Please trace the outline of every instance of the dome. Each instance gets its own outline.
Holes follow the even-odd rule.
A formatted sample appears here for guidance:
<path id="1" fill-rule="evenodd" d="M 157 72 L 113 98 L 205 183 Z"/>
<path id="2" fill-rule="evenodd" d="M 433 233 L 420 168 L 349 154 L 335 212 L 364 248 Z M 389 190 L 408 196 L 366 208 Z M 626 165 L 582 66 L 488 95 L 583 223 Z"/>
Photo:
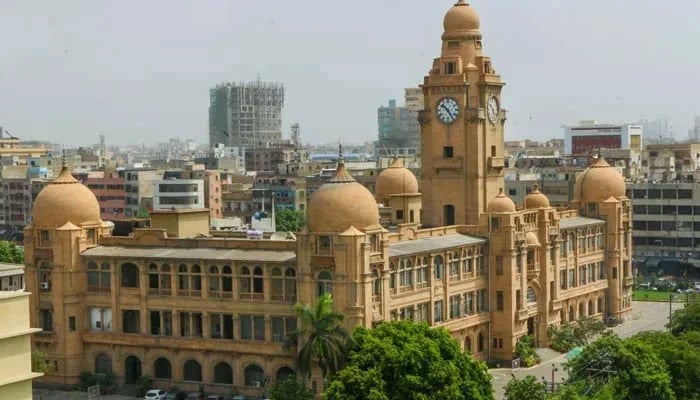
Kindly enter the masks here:
<path id="1" fill-rule="evenodd" d="M 374 197 L 368 189 L 356 181 L 347 173 L 342 158 L 340 158 L 335 176 L 311 195 L 308 206 L 308 224 L 309 232 L 320 233 L 340 233 L 346 231 L 351 225 L 362 231 L 371 226 L 379 225 L 379 214 L 377 204 Z"/>
<path id="2" fill-rule="evenodd" d="M 404 167 L 403 162 L 397 157 L 389 167 L 380 173 L 377 177 L 375 185 L 375 190 L 377 199 L 382 201 L 395 194 L 414 193 L 418 193 L 418 183 L 416 177 L 411 171 Z"/>
<path id="3" fill-rule="evenodd" d="M 525 236 L 525 242 L 528 247 L 539 247 L 540 245 L 539 240 L 537 236 L 534 232 L 527 232 Z"/>
<path id="4" fill-rule="evenodd" d="M 487 213 L 508 213 L 515 212 L 516 208 L 514 203 L 508 196 L 503 193 L 503 189 L 500 189 L 499 194 L 488 204 L 487 209 Z"/>
<path id="5" fill-rule="evenodd" d="M 620 173 L 606 162 L 602 156 L 599 156 L 597 160 L 576 178 L 574 200 L 581 202 L 598 202 L 606 200 L 611 196 L 618 199 L 626 196 L 626 185 L 624 179 Z"/>
<path id="6" fill-rule="evenodd" d="M 548 199 L 546 195 L 545 195 L 539 191 L 538 185 L 535 185 L 534 189 L 528 194 L 525 198 L 524 204 L 526 209 L 549 208 L 550 204 Z"/>
<path id="7" fill-rule="evenodd" d="M 444 18 L 443 24 L 445 32 L 474 31 L 478 31 L 480 27 L 480 19 L 474 8 L 463 0 L 459 0 L 446 14 Z"/>
<path id="8" fill-rule="evenodd" d="M 33 205 L 33 227 L 40 227 L 57 228 L 69 222 L 77 226 L 88 225 L 101 225 L 100 206 L 93 192 L 74 178 L 68 168 L 64 166 L 59 176 L 40 191 Z"/>

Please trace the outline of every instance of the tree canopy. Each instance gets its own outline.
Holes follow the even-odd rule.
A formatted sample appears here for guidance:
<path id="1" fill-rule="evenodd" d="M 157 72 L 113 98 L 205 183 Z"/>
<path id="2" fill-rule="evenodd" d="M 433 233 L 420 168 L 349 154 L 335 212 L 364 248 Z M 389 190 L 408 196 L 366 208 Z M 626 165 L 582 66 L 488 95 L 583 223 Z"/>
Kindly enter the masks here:
<path id="1" fill-rule="evenodd" d="M 347 367 L 331 377 L 323 398 L 337 400 L 471 400 L 492 399 L 491 378 L 484 363 L 476 360 L 470 355 L 462 351 L 457 343 L 446 330 L 439 328 L 432 329 L 426 324 L 417 324 L 411 321 L 384 322 L 373 329 L 360 327 L 355 330 L 347 361 Z"/>
<path id="2" fill-rule="evenodd" d="M 277 382 L 271 387 L 269 392 L 271 400 L 313 400 L 313 394 L 304 383 L 296 378 L 296 376 L 292 376 L 280 382 Z"/>
<path id="3" fill-rule="evenodd" d="M 276 211 L 275 216 L 275 221 L 276 231 L 281 232 L 297 232 L 301 230 L 305 225 L 305 217 L 304 213 L 299 211 L 288 209 L 283 209 L 285 210 Z"/>
<path id="4" fill-rule="evenodd" d="M 24 262 L 24 252 L 23 248 L 11 242 L 5 241 L 0 241 L 0 262 L 8 263 L 23 264 Z"/>
<path id="5" fill-rule="evenodd" d="M 693 331 L 700 331 L 700 302 L 696 303 L 687 303 L 684 308 L 679 309 L 673 312 L 669 325 L 671 333 L 674 335 L 680 335 L 686 332 Z"/>
<path id="6" fill-rule="evenodd" d="M 529 375 L 521 379 L 512 378 L 507 385 L 505 389 L 505 395 L 508 400 L 547 400 L 545 384 L 539 381 L 533 375 Z"/>

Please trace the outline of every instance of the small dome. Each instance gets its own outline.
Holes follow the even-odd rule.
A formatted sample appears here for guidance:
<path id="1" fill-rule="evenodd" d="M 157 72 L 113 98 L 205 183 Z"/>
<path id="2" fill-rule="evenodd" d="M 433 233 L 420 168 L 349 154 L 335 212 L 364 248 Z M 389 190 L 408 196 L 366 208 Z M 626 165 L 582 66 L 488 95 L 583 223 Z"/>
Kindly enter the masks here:
<path id="1" fill-rule="evenodd" d="M 57 228 L 68 223 L 78 226 L 87 225 L 102 225 L 99 204 L 93 192 L 74 178 L 68 168 L 64 166 L 59 176 L 40 191 L 33 205 L 33 227 Z"/>
<path id="2" fill-rule="evenodd" d="M 550 204 L 548 199 L 546 195 L 545 195 L 539 191 L 538 185 L 535 185 L 534 190 L 529 193 L 525 198 L 524 204 L 526 209 L 549 208 Z"/>
<path id="3" fill-rule="evenodd" d="M 539 239 L 538 239 L 537 235 L 533 232 L 527 232 L 525 236 L 525 242 L 528 247 L 539 247 L 540 245 Z"/>
<path id="4" fill-rule="evenodd" d="M 508 213 L 515 212 L 516 208 L 514 202 L 508 196 L 503 193 L 503 189 L 500 189 L 499 194 L 488 204 L 487 209 L 487 213 Z"/>
<path id="5" fill-rule="evenodd" d="M 588 168 L 577 177 L 575 187 L 574 200 L 581 202 L 600 202 L 605 200 L 612 196 L 618 199 L 626 196 L 626 185 L 624 179 L 620 173 L 606 162 L 602 156 L 599 156 L 597 160 Z"/>
<path id="6" fill-rule="evenodd" d="M 397 157 L 391 165 L 379 174 L 376 179 L 375 188 L 376 196 L 379 201 L 385 201 L 395 194 L 418 193 L 418 183 L 414 174 L 404 166 L 403 162 Z"/>
<path id="7" fill-rule="evenodd" d="M 445 32 L 474 31 L 478 31 L 480 27 L 480 19 L 474 8 L 463 0 L 459 0 L 446 14 L 444 18 L 443 24 Z"/>
<path id="8" fill-rule="evenodd" d="M 318 233 L 342 233 L 352 226 L 362 231 L 371 226 L 379 225 L 379 216 L 378 207 L 374 197 L 368 189 L 353 179 L 347 172 L 341 157 L 334 177 L 314 192 L 309 200 L 308 209 L 308 224 L 309 232 Z"/>

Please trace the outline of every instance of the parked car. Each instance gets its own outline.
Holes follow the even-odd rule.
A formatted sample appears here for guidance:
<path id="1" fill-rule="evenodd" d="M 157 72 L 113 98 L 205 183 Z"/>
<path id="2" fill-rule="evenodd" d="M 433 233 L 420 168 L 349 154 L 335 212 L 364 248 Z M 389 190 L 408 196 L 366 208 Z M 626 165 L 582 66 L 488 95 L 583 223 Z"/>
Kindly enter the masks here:
<path id="1" fill-rule="evenodd" d="M 152 389 L 147 391 L 144 397 L 144 400 L 166 400 L 166 398 L 168 394 L 167 392 L 161 389 Z"/>
<path id="2" fill-rule="evenodd" d="M 173 393 L 168 393 L 167 397 L 166 395 L 166 400 L 186 400 L 187 398 L 187 393 L 185 392 L 179 391 L 181 392 Z"/>

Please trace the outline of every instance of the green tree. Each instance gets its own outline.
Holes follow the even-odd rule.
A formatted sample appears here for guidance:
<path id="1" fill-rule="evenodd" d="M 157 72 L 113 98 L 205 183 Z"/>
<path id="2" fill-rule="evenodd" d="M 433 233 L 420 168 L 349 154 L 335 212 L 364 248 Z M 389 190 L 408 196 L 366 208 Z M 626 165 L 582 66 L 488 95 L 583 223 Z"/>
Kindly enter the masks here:
<path id="1" fill-rule="evenodd" d="M 337 372 L 343 367 L 350 338 L 349 332 L 342 327 L 343 315 L 332 310 L 332 298 L 329 293 L 325 293 L 318 300 L 315 306 L 297 304 L 294 310 L 301 321 L 301 326 L 286 339 L 286 347 L 297 346 L 297 368 L 304 378 L 310 377 L 313 366 L 317 365 L 320 369 L 324 378 Z"/>
<path id="2" fill-rule="evenodd" d="M 505 388 L 505 395 L 508 400 L 547 400 L 545 383 L 538 381 L 533 375 L 529 375 L 521 379 L 518 379 L 514 377 L 509 381 Z"/>
<path id="3" fill-rule="evenodd" d="M 684 307 L 673 312 L 670 323 L 667 325 L 673 335 L 680 335 L 689 331 L 700 331 L 700 303 L 688 303 Z"/>
<path id="4" fill-rule="evenodd" d="M 47 356 L 44 352 L 37 350 L 32 350 L 31 355 L 31 370 L 34 372 L 47 374 L 46 373 L 52 372 L 51 365 L 47 361 Z"/>
<path id="5" fill-rule="evenodd" d="M 276 211 L 275 216 L 275 220 L 276 230 L 279 232 L 297 232 L 301 230 L 305 225 L 305 217 L 304 213 L 299 211 L 288 209 L 283 209 L 285 210 Z"/>
<path id="6" fill-rule="evenodd" d="M 613 390 L 616 394 L 615 398 L 619 400 L 671 400 L 675 398 L 671 385 L 671 378 L 665 363 L 655 353 L 651 347 L 639 341 L 630 340 L 624 341 L 614 335 L 605 335 L 585 348 L 581 355 L 568 363 L 569 378 L 568 382 L 575 384 L 584 384 L 585 388 L 583 394 L 589 398 L 598 396 L 608 390 Z M 612 384 L 612 389 L 607 386 Z"/>
<path id="7" fill-rule="evenodd" d="M 530 367 L 535 365 L 541 361 L 540 356 L 536 353 L 534 345 L 534 337 L 531 335 L 526 335 L 516 344 L 515 353 L 517 357 L 521 359 L 522 364 L 526 367 Z"/>
<path id="8" fill-rule="evenodd" d="M 277 382 L 271 386 L 269 393 L 271 400 L 313 400 L 313 394 L 305 384 L 303 381 L 298 380 L 294 375 L 280 382 Z"/>
<path id="9" fill-rule="evenodd" d="M 457 343 L 444 328 L 431 329 L 427 324 L 417 324 L 410 321 L 383 322 L 373 329 L 360 327 L 355 330 L 351 347 L 348 356 L 348 366 L 337 374 L 332 376 L 324 394 L 324 399 L 341 400 L 472 400 L 492 399 L 491 378 L 484 363 L 476 360 L 470 355 L 462 351 Z"/>
<path id="10" fill-rule="evenodd" d="M 638 334 L 630 339 L 640 342 L 649 346 L 655 353 L 660 358 L 664 361 L 670 374 L 672 387 L 675 394 L 678 399 L 696 400 L 700 398 L 700 386 L 697 385 L 700 380 L 700 351 L 695 347 L 689 343 L 681 339 L 675 337 L 667 333 L 655 331 L 648 331 Z"/>
<path id="11" fill-rule="evenodd" d="M 601 320 L 593 317 L 585 316 L 580 318 L 574 323 L 563 322 L 560 326 L 551 325 L 547 331 L 551 339 L 551 347 L 555 350 L 562 352 L 566 352 L 577 346 L 586 346 L 595 337 L 605 332 L 605 325 Z"/>
<path id="12" fill-rule="evenodd" d="M 22 247 L 18 246 L 12 242 L 4 241 L 0 241 L 0 262 L 8 263 L 23 264 L 24 262 L 24 251 Z"/>

